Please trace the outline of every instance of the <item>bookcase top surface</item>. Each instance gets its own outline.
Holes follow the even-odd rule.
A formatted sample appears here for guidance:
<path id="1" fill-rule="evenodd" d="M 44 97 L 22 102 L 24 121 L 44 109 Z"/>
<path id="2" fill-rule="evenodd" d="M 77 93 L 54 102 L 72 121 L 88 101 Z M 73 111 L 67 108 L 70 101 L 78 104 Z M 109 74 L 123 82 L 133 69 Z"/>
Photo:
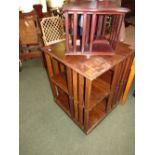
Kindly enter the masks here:
<path id="1" fill-rule="evenodd" d="M 87 78 L 91 80 L 93 80 L 104 73 L 110 69 L 111 69 L 116 65 L 123 61 L 125 59 L 133 54 L 134 54 L 134 48 L 124 43 L 118 43 L 116 50 L 114 55 L 106 55 L 98 56 L 80 55 L 75 55 L 77 56 L 69 55 L 65 55 L 65 41 L 62 41 L 62 42 L 54 44 L 50 46 L 46 46 L 43 48 L 44 52 L 48 53 L 51 57 L 53 57 L 59 61 L 77 72 Z"/>

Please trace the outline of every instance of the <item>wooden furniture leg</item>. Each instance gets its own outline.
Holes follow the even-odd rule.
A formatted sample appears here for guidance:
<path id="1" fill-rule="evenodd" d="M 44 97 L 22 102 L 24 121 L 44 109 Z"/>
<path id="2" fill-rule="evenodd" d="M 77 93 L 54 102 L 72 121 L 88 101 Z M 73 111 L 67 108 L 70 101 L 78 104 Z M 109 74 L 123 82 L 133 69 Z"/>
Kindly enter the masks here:
<path id="1" fill-rule="evenodd" d="M 51 86 L 54 98 L 57 96 L 56 87 L 54 83 L 52 81 L 52 76 L 54 75 L 52 67 L 51 60 L 50 56 L 47 54 L 45 54 L 46 62 L 47 64 L 48 74 L 50 81 Z"/>
<path id="2" fill-rule="evenodd" d="M 128 95 L 130 89 L 134 79 L 135 73 L 135 60 L 133 60 L 133 65 L 132 63 L 131 69 L 128 80 L 124 93 L 122 99 L 122 105 L 124 105 L 126 101 L 126 99 Z"/>
<path id="3" fill-rule="evenodd" d="M 83 117 L 84 103 L 84 77 L 83 76 L 79 74 L 79 121 L 81 126 L 83 126 Z"/>
<path id="4" fill-rule="evenodd" d="M 85 103 L 84 118 L 84 128 L 86 132 L 88 129 L 89 114 L 89 102 L 91 93 L 92 85 L 92 81 L 91 81 L 88 79 L 86 79 L 85 92 Z"/>
<path id="5" fill-rule="evenodd" d="M 74 108 L 75 116 L 75 120 L 78 121 L 78 77 L 77 72 L 73 71 L 73 89 L 74 103 Z"/>

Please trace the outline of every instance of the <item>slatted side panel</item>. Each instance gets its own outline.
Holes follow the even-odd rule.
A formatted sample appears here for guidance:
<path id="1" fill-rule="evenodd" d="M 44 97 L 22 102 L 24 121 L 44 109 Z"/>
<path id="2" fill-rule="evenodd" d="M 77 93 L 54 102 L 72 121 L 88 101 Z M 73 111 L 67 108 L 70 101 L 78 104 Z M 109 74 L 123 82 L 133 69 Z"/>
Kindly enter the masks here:
<path id="1" fill-rule="evenodd" d="M 115 93 L 116 87 L 117 89 L 118 81 L 119 77 L 121 68 L 121 64 L 117 64 L 119 65 L 115 66 L 114 71 L 113 79 L 112 80 L 111 90 L 111 94 L 109 96 L 107 106 L 107 112 L 110 112 L 111 110 L 112 105 L 113 103 L 112 104 L 113 100 L 113 97 Z"/>
<path id="2" fill-rule="evenodd" d="M 106 14 L 105 12 L 101 13 L 84 12 L 80 11 L 71 12 L 67 11 L 69 12 L 65 12 L 65 16 L 66 44 L 66 53 L 73 55 L 91 54 L 96 46 L 93 44 L 100 43 L 106 44 L 104 47 L 115 50 L 119 37 L 120 31 L 124 18 L 124 14 L 118 14 L 108 13 Z M 109 47 L 111 48 L 107 47 L 107 43 Z"/>
<path id="3" fill-rule="evenodd" d="M 112 102 L 111 108 L 113 108 L 113 106 L 117 103 L 117 99 L 119 91 L 121 86 L 122 78 L 126 63 L 126 61 L 124 61 L 120 63 L 120 67 L 121 65 L 120 70 L 118 77 L 116 88 L 115 88 L 113 97 Z"/>

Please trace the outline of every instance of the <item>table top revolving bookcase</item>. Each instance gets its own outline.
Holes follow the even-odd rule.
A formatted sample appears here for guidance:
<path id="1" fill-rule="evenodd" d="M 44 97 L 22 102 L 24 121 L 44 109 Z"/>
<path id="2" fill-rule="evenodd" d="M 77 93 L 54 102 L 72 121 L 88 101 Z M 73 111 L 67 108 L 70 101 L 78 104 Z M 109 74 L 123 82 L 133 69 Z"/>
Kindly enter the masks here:
<path id="1" fill-rule="evenodd" d="M 63 8 L 65 19 L 66 44 L 66 55 L 99 55 L 114 54 L 119 38 L 120 30 L 126 13 L 129 12 L 129 9 L 119 6 L 115 3 L 110 1 L 78 1 L 73 3 L 73 2 L 66 5 Z"/>

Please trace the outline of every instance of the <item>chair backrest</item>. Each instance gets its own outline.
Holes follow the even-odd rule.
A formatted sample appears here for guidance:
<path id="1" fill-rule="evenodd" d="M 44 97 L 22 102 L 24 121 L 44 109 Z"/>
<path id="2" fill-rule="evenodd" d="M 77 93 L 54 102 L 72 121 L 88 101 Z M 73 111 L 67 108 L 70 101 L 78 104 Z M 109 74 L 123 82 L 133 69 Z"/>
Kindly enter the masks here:
<path id="1" fill-rule="evenodd" d="M 36 14 L 37 14 L 39 19 L 43 18 L 43 14 L 42 9 L 43 8 L 42 4 L 37 4 L 33 5 L 33 7 L 36 12 Z"/>
<path id="2" fill-rule="evenodd" d="M 58 16 L 54 16 L 50 17 L 47 17 L 43 18 L 41 22 L 40 23 L 43 36 L 43 40 L 45 45 L 47 46 L 53 44 L 64 40 L 65 39 L 64 26 L 64 21 L 62 17 Z"/>
<path id="3" fill-rule="evenodd" d="M 66 42 L 66 54 L 71 55 L 80 55 L 87 54 L 98 55 L 109 54 L 114 53 L 119 38 L 120 30 L 125 14 L 130 10 L 119 6 L 113 2 L 109 1 L 87 1 L 85 2 L 81 1 L 79 2 L 71 3 L 64 6 L 63 11 L 64 9 L 65 20 Z"/>
<path id="4" fill-rule="evenodd" d="M 23 45 L 29 45 L 38 44 L 39 40 L 38 35 L 39 28 L 37 16 L 35 12 L 33 11 L 29 13 L 19 13 L 19 35 L 20 43 Z"/>

